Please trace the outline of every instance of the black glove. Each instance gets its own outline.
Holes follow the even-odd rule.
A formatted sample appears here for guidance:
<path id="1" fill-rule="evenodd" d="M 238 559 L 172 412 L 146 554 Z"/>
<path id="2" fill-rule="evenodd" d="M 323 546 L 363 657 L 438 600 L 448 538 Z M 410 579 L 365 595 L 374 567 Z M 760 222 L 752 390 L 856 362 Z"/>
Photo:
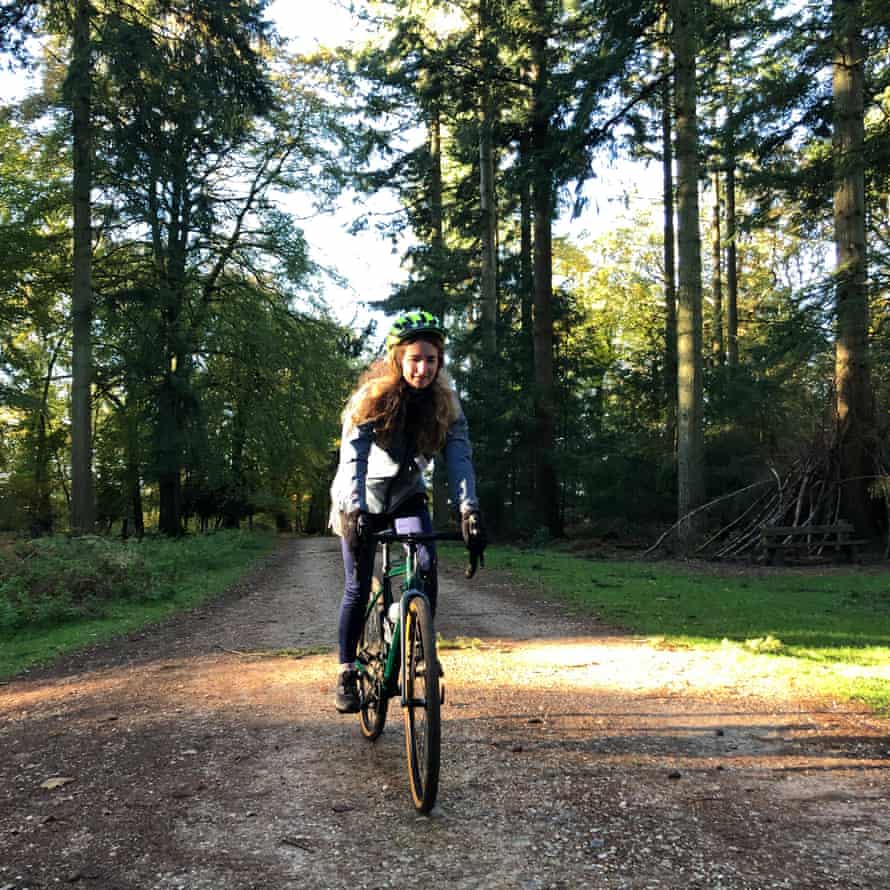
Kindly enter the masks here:
<path id="1" fill-rule="evenodd" d="M 478 510 L 472 510 L 462 514 L 461 522 L 461 530 L 464 542 L 470 554 L 470 563 L 465 574 L 469 578 L 473 576 L 478 565 L 484 566 L 484 552 L 487 545 L 487 535 Z"/>
<path id="2" fill-rule="evenodd" d="M 341 522 L 344 539 L 351 550 L 356 551 L 370 540 L 371 530 L 370 516 L 366 511 L 355 509 L 348 512 L 341 513 Z"/>

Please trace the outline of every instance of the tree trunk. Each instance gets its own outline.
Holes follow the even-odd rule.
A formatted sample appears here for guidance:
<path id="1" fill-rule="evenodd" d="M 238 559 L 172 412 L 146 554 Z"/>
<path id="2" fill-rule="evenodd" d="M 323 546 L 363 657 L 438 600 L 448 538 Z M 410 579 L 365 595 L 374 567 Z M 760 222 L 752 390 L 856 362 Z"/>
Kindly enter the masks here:
<path id="1" fill-rule="evenodd" d="M 725 187 L 725 200 L 726 286 L 726 321 L 727 363 L 730 369 L 737 367 L 739 359 L 738 342 L 738 278 L 736 212 L 736 142 L 733 124 L 729 123 L 725 134 L 724 156 L 726 172 Z M 734 112 L 732 71 L 733 65 L 731 36 L 727 36 L 726 45 L 726 63 L 724 75 L 726 83 L 726 111 L 731 119 Z"/>
<path id="2" fill-rule="evenodd" d="M 52 533 L 55 522 L 52 509 L 52 487 L 50 483 L 50 468 L 51 450 L 49 438 L 49 400 L 54 371 L 61 343 L 56 343 L 50 353 L 46 373 L 43 384 L 38 412 L 35 447 L 34 470 L 34 512 L 31 533 L 39 535 Z"/>
<path id="3" fill-rule="evenodd" d="M 730 368 L 737 367 L 739 360 L 738 337 L 738 277 L 736 215 L 735 152 L 727 156 L 726 187 L 726 266 L 727 298 L 726 303 L 727 363 Z"/>
<path id="4" fill-rule="evenodd" d="M 430 176 L 429 187 L 430 195 L 432 267 L 430 271 L 434 293 L 438 293 L 438 301 L 429 306 L 429 310 L 441 318 L 445 316 L 446 306 L 444 287 L 444 222 L 441 129 L 441 113 L 438 100 L 434 100 L 430 109 L 429 132 Z"/>
<path id="5" fill-rule="evenodd" d="M 174 366 L 166 372 L 159 395 L 157 443 L 159 510 L 158 529 L 162 534 L 176 538 L 183 533 L 182 518 L 181 445 L 182 440 L 181 431 L 179 386 Z"/>
<path id="6" fill-rule="evenodd" d="M 836 251 L 836 308 L 837 324 L 835 369 L 836 411 L 843 491 L 842 515 L 854 523 L 860 534 L 869 534 L 873 529 L 868 492 L 869 478 L 872 473 L 868 445 L 874 421 L 868 350 L 869 309 L 866 274 L 864 175 L 863 49 L 861 34 L 861 0 L 833 0 L 832 9 L 836 45 L 833 74 L 834 118 L 834 227 Z"/>
<path id="7" fill-rule="evenodd" d="M 523 391 L 529 393 L 534 392 L 534 291 L 533 245 L 532 230 L 532 195 L 529 175 L 523 175 L 520 182 L 520 278 L 519 282 L 521 351 L 523 375 Z M 535 429 L 528 416 L 523 412 L 521 432 L 521 453 L 516 476 L 516 486 L 520 503 L 530 506 L 535 503 L 536 465 Z M 525 129 L 520 138 L 520 165 L 523 171 L 529 171 L 531 166 L 530 133 Z"/>
<path id="8" fill-rule="evenodd" d="M 675 84 L 678 224 L 678 510 L 680 521 L 678 533 L 681 544 L 688 547 L 695 538 L 695 523 L 686 516 L 704 501 L 702 406 L 702 324 L 701 245 L 699 225 L 698 180 L 699 173 L 696 98 L 696 41 L 691 0 L 673 0 L 673 49 L 676 69 Z"/>
<path id="9" fill-rule="evenodd" d="M 490 36 L 490 0 L 480 0 L 479 9 L 480 49 L 482 60 L 482 82 L 481 87 L 479 149 L 480 160 L 481 302 L 483 366 L 493 370 L 498 369 L 497 354 L 497 323 L 498 301 L 497 260 L 497 218 L 493 140 L 494 103 L 491 86 L 492 79 L 490 58 L 493 52 Z"/>
<path id="10" fill-rule="evenodd" d="M 725 361 L 723 326 L 722 248 L 721 229 L 721 186 L 719 170 L 715 170 L 713 175 L 714 201 L 712 217 L 712 327 L 711 348 L 712 356 L 716 365 L 723 365 Z"/>
<path id="11" fill-rule="evenodd" d="M 534 284 L 532 230 L 532 200 L 529 176 L 523 176 L 520 186 L 520 276 L 521 330 L 522 340 L 525 347 L 524 352 L 528 360 L 529 382 L 531 382 L 533 371 L 533 312 Z M 520 139 L 520 156 L 523 169 L 528 171 L 531 163 L 530 159 L 531 155 L 530 140 L 528 133 L 524 132 Z"/>
<path id="12" fill-rule="evenodd" d="M 181 293 L 167 280 L 165 284 L 167 305 L 164 310 L 164 347 L 168 358 L 158 398 L 158 421 L 156 455 L 158 470 L 159 509 L 158 529 L 164 535 L 175 537 L 183 534 L 182 509 L 183 504 L 182 489 L 183 455 L 185 426 L 184 411 L 184 395 L 187 385 L 179 326 Z"/>
<path id="13" fill-rule="evenodd" d="M 434 265 L 431 271 L 434 282 L 434 291 L 440 295 L 440 301 L 430 306 L 430 310 L 444 319 L 446 307 L 444 291 L 444 277 L 442 273 L 444 262 L 444 218 L 442 172 L 441 131 L 441 114 L 438 101 L 434 101 L 431 109 L 429 128 L 430 175 L 431 230 L 431 245 Z M 443 527 L 450 521 L 449 487 L 444 458 L 440 456 L 435 459 L 433 470 L 433 518 L 438 527 Z"/>
<path id="14" fill-rule="evenodd" d="M 555 455 L 555 386 L 554 382 L 552 292 L 552 226 L 554 182 L 550 125 L 549 80 L 549 64 L 547 56 L 547 18 L 549 7 L 547 0 L 533 0 L 532 5 L 535 21 L 532 52 L 533 64 L 533 99 L 531 145 L 533 179 L 534 245 L 534 349 L 535 371 L 536 469 L 535 502 L 537 519 L 554 537 L 562 534 Z"/>
<path id="15" fill-rule="evenodd" d="M 665 399 L 666 406 L 665 439 L 671 452 L 675 458 L 676 446 L 677 402 L 676 397 L 677 367 L 677 327 L 674 204 L 672 105 L 669 49 L 665 48 L 661 94 L 662 171 L 664 220 L 663 229 L 663 251 L 665 307 Z M 663 25 L 666 34 L 666 21 Z"/>
<path id="16" fill-rule="evenodd" d="M 127 474 L 129 482 L 127 514 L 128 520 L 131 524 L 130 533 L 140 540 L 144 537 L 144 521 L 141 486 L 138 466 L 129 465 Z"/>
<path id="17" fill-rule="evenodd" d="M 247 430 L 244 411 L 241 405 L 236 402 L 233 408 L 231 452 L 231 462 L 230 466 L 231 482 L 223 511 L 223 527 L 229 529 L 239 529 L 241 519 L 250 514 L 247 502 L 247 487 L 245 475 L 245 450 L 247 442 Z"/>
<path id="18" fill-rule="evenodd" d="M 73 534 L 90 534 L 95 524 L 95 500 L 92 470 L 92 427 L 91 404 L 92 364 L 92 300 L 91 260 L 92 254 L 91 206 L 92 160 L 91 129 L 91 72 L 90 0 L 77 0 L 74 16 L 72 58 L 69 79 L 73 121 L 73 268 L 72 313 L 71 458 L 72 490 L 70 523 Z"/>
<path id="19" fill-rule="evenodd" d="M 132 535 L 141 540 L 144 536 L 144 521 L 139 467 L 133 456 L 128 454 L 125 481 L 125 514 L 123 519 L 121 537 L 126 540 Z"/>
<path id="20" fill-rule="evenodd" d="M 159 265 L 163 272 L 163 347 L 167 362 L 159 403 L 159 422 L 161 442 L 161 468 L 159 478 L 159 532 L 169 536 L 179 536 L 184 532 L 182 484 L 191 381 L 191 346 L 186 330 L 183 308 L 187 303 L 187 249 L 192 203 L 187 166 L 187 151 L 180 139 L 179 150 L 175 154 L 175 171 L 172 178 L 170 220 L 164 254 Z"/>

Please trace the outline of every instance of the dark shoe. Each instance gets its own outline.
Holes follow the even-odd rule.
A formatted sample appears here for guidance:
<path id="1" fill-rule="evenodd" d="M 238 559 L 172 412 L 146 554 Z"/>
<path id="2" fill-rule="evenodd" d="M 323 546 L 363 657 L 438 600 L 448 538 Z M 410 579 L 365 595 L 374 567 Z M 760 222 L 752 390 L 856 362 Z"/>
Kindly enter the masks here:
<path id="1" fill-rule="evenodd" d="M 355 669 L 342 671 L 338 677 L 335 698 L 335 707 L 341 713 L 357 713 L 360 709 L 360 702 L 358 686 L 358 673 Z"/>

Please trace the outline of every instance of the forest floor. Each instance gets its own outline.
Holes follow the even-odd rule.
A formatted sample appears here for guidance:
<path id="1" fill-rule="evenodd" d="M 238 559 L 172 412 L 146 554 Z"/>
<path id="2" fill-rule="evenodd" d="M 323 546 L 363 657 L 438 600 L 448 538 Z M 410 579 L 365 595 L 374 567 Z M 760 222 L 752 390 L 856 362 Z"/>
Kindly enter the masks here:
<path id="1" fill-rule="evenodd" d="M 565 610 L 485 569 L 471 583 L 450 568 L 444 571 L 437 628 L 446 639 L 475 638 L 474 646 L 442 650 L 448 701 L 443 709 L 443 759 L 439 802 L 429 818 L 415 815 L 407 786 L 401 716 L 392 702 L 386 731 L 373 745 L 361 738 L 356 718 L 337 715 L 332 706 L 337 611 L 342 569 L 333 539 L 284 541 L 241 585 L 215 604 L 0 685 L 0 890 L 53 887 L 242 890 L 246 888 L 609 888 L 887 888 L 890 884 L 890 740 L 887 723 L 846 702 L 801 699 L 791 682 L 743 670 L 727 651 L 702 652 L 637 638 Z"/>

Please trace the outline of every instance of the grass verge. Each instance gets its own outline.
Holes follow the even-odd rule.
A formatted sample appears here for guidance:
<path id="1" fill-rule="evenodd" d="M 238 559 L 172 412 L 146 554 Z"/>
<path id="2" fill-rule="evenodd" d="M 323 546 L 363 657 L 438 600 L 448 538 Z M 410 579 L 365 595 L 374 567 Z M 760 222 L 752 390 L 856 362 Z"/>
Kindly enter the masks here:
<path id="1" fill-rule="evenodd" d="M 890 714 L 890 570 L 866 572 L 853 568 L 805 568 L 765 573 L 755 568 L 737 574 L 667 563 L 594 561 L 552 550 L 523 551 L 497 547 L 486 552 L 486 567 L 508 571 L 521 583 L 532 586 L 606 622 L 662 643 L 708 648 L 732 646 L 757 659 L 770 659 L 770 669 L 795 676 L 797 684 L 815 693 L 862 701 L 881 713 Z M 458 551 L 442 550 L 447 559 L 463 559 Z"/>
<path id="2" fill-rule="evenodd" d="M 49 539 L 36 546 L 30 543 L 3 555 L 0 571 L 0 678 L 9 677 L 35 666 L 44 665 L 64 654 L 111 639 L 208 601 L 239 580 L 260 555 L 267 553 L 275 544 L 275 535 L 242 531 L 225 531 L 175 540 L 152 538 L 124 543 L 99 539 Z"/>

